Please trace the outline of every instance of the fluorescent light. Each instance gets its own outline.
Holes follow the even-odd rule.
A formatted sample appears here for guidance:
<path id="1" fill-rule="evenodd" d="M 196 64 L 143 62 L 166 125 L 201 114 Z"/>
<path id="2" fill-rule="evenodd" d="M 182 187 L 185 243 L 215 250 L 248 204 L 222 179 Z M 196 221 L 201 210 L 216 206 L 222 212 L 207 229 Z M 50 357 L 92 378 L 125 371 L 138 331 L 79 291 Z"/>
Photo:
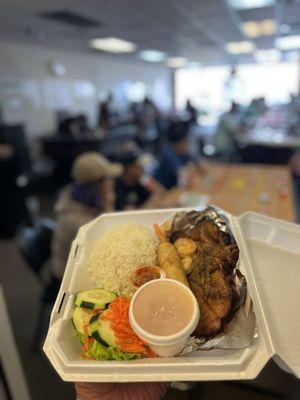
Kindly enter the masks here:
<path id="1" fill-rule="evenodd" d="M 229 53 L 234 54 L 246 54 L 251 53 L 254 51 L 255 47 L 254 43 L 250 41 L 242 41 L 238 42 L 230 42 L 226 44 L 226 49 Z"/>
<path id="2" fill-rule="evenodd" d="M 300 49 L 300 35 L 295 35 L 291 36 L 286 36 L 280 37 L 275 39 L 275 46 L 280 49 L 283 50 L 289 50 Z"/>
<path id="3" fill-rule="evenodd" d="M 268 49 L 264 50 L 259 50 L 254 53 L 254 55 L 255 59 L 259 62 L 274 62 L 279 61 L 281 57 L 281 53 L 279 50 L 275 49 Z"/>
<path id="4" fill-rule="evenodd" d="M 160 51 L 154 50 L 150 49 L 152 50 L 144 50 L 139 52 L 139 58 L 143 60 L 143 61 L 152 62 L 160 62 L 165 60 L 166 58 L 166 54 Z"/>
<path id="5" fill-rule="evenodd" d="M 190 62 L 189 62 L 187 66 L 189 67 L 187 68 L 198 68 L 203 64 L 200 62 L 196 61 L 192 61 Z"/>
<path id="6" fill-rule="evenodd" d="M 134 43 L 130 42 L 117 38 L 112 37 L 109 37 L 105 38 L 93 39 L 89 42 L 89 46 L 95 49 L 113 53 L 126 53 L 133 52 L 136 50 L 136 46 Z"/>
<path id="7" fill-rule="evenodd" d="M 185 66 L 187 64 L 187 60 L 185 58 L 181 57 L 171 57 L 173 58 L 168 58 L 166 61 L 166 65 L 171 68 L 179 68 Z"/>
<path id="8" fill-rule="evenodd" d="M 250 38 L 256 38 L 262 36 L 270 36 L 275 34 L 276 32 L 276 25 L 273 19 L 266 19 L 265 20 L 255 21 L 249 21 L 242 24 L 242 28 L 246 36 Z"/>
<path id="9" fill-rule="evenodd" d="M 237 9 L 241 10 L 257 8 L 272 6 L 275 4 L 275 0 L 227 0 L 229 5 L 234 8 Z"/>

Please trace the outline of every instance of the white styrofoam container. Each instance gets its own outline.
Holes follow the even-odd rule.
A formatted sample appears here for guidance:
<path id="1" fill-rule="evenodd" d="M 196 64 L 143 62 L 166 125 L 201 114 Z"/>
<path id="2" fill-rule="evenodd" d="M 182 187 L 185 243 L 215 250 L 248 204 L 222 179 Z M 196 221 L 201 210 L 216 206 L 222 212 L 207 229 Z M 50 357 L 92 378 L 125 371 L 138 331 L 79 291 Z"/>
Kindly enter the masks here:
<path id="1" fill-rule="evenodd" d="M 137 222 L 150 227 L 154 222 L 161 223 L 183 209 L 171 209 L 127 212 L 102 215 L 90 223 L 81 228 L 72 246 L 63 280 L 52 313 L 48 332 L 44 347 L 44 351 L 61 378 L 66 381 L 87 381 L 91 382 L 168 381 L 180 380 L 185 381 L 251 379 L 256 377 L 270 358 L 274 359 L 280 367 L 300 378 L 300 320 L 299 315 L 300 307 L 300 226 L 253 213 L 247 213 L 238 218 L 227 214 L 231 228 L 240 249 L 240 267 L 247 279 L 249 290 L 253 300 L 257 323 L 257 336 L 249 348 L 243 349 L 203 351 L 181 357 L 146 359 L 126 361 L 93 361 L 80 359 L 80 342 L 74 337 L 71 321 L 74 297 L 78 291 L 93 288 L 94 284 L 89 279 L 85 271 L 86 264 L 91 246 L 103 233 L 114 226 L 130 222 Z"/>

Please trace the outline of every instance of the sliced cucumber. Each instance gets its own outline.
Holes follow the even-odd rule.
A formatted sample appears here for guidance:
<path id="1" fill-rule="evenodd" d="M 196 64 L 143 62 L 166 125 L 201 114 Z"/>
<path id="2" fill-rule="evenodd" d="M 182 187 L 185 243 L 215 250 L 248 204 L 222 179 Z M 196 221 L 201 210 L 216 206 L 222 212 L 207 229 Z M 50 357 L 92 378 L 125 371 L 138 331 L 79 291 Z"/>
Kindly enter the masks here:
<path id="1" fill-rule="evenodd" d="M 90 332 L 92 337 L 100 343 L 107 347 L 109 346 L 116 347 L 116 343 L 114 331 L 111 328 L 111 324 L 109 320 L 104 320 L 98 316 L 96 317 L 98 318 L 92 318 L 90 322 L 90 328 L 89 326 Z M 104 312 L 102 315 L 106 314 Z"/>
<path id="2" fill-rule="evenodd" d="M 80 334 L 85 335 L 87 334 L 90 335 L 89 328 L 89 324 L 91 319 L 92 319 L 94 311 L 78 307 L 75 307 L 72 318 L 72 322 L 74 326 L 74 327 Z M 86 333 L 86 329 L 84 329 L 84 326 L 87 326 L 88 331 Z"/>
<path id="3" fill-rule="evenodd" d="M 94 289 L 92 290 L 88 290 L 79 292 L 76 297 L 75 301 L 75 305 L 76 305 L 83 308 L 92 309 L 105 309 L 109 303 L 110 303 L 117 297 L 115 293 L 102 289 Z"/>

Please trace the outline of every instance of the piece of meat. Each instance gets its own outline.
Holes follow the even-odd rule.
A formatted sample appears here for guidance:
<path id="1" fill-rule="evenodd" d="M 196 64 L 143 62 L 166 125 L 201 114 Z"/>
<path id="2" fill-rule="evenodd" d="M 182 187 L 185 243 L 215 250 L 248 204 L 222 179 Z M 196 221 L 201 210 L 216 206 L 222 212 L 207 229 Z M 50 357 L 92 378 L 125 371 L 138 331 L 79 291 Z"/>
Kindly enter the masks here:
<path id="1" fill-rule="evenodd" d="M 178 215 L 176 220 L 173 221 L 172 228 L 169 235 L 170 239 L 173 243 L 180 238 L 188 238 L 196 241 L 197 249 L 192 258 L 193 263 L 191 272 L 188 277 L 188 281 L 200 307 L 200 321 L 194 333 L 200 337 L 211 337 L 216 335 L 221 330 L 223 325 L 231 313 L 235 303 L 235 292 L 231 288 L 235 272 L 235 268 L 239 255 L 239 250 L 233 238 L 230 233 L 221 231 L 218 226 L 213 220 L 207 219 L 198 219 L 198 214 L 190 212 L 185 215 Z"/>
<path id="2" fill-rule="evenodd" d="M 211 246 L 216 244 L 219 243 L 219 232 L 218 228 L 213 222 L 209 220 L 205 220 L 200 223 L 198 223 L 191 233 L 191 238 L 200 242 L 203 244 L 206 244 Z"/>
<path id="3" fill-rule="evenodd" d="M 205 336 L 212 336 L 218 333 L 221 328 L 221 320 L 215 313 L 209 305 L 205 302 L 202 290 L 200 285 L 196 284 L 192 279 L 190 282 L 191 289 L 197 299 L 199 305 L 200 311 L 200 319 L 195 331 L 196 336 L 200 337 Z"/>
<path id="4" fill-rule="evenodd" d="M 229 243 L 228 234 L 220 231 L 217 226 L 213 221 L 209 220 L 205 220 L 198 223 L 193 230 L 191 234 L 192 239 L 200 241 L 202 244 L 211 246 L 218 245 L 225 245 Z"/>
<path id="5" fill-rule="evenodd" d="M 204 284 L 204 291 L 207 302 L 214 312 L 219 318 L 223 318 L 227 316 L 231 308 L 232 296 L 230 286 L 226 279 L 224 272 L 219 269 L 210 274 L 209 281 Z"/>
<path id="6" fill-rule="evenodd" d="M 221 330 L 222 324 L 222 319 L 228 315 L 231 309 L 232 301 L 232 293 L 230 285 L 231 276 L 238 257 L 238 247 L 234 244 L 225 244 L 226 240 L 215 224 L 211 221 L 203 221 L 194 231 L 193 239 L 198 238 L 197 243 L 197 252 L 195 256 L 194 267 L 188 279 L 190 284 L 191 289 L 197 299 L 200 309 L 200 321 L 195 332 L 197 336 L 212 336 L 216 334 Z"/>
<path id="7" fill-rule="evenodd" d="M 199 267 L 193 270 L 189 278 L 188 278 L 190 286 L 198 302 L 200 310 L 200 321 L 195 332 L 197 335 L 206 336 L 210 336 L 216 334 L 221 328 L 221 319 L 227 316 L 230 311 L 232 296 L 230 286 L 223 271 L 218 268 L 214 270 L 212 263 L 209 267 L 207 263 L 206 268 L 199 269 Z"/>

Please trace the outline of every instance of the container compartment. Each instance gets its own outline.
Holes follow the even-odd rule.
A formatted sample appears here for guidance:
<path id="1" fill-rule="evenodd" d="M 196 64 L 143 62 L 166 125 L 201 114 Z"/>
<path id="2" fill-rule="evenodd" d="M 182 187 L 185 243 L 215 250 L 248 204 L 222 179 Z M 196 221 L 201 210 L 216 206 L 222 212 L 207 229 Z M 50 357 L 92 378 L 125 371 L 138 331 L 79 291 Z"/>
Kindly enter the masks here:
<path id="1" fill-rule="evenodd" d="M 285 291 L 286 296 L 292 296 L 298 299 L 292 306 L 280 304 L 280 294 L 296 273 L 296 260 L 299 269 L 299 259 L 295 253 L 279 250 L 275 253 L 278 237 L 274 227 L 274 220 L 257 214 L 249 213 L 239 218 L 227 214 L 234 235 L 240 249 L 240 268 L 246 277 L 250 294 L 253 300 L 257 323 L 257 337 L 249 348 L 241 350 L 220 350 L 200 351 L 181 357 L 134 360 L 128 362 L 106 361 L 92 361 L 79 359 L 80 344 L 74 333 L 70 319 L 72 312 L 74 296 L 77 291 L 95 287 L 85 272 L 89 252 L 93 242 L 100 237 L 102 233 L 114 226 L 130 222 L 137 222 L 150 227 L 154 222 L 162 223 L 183 209 L 173 209 L 169 210 L 156 210 L 103 215 L 81 228 L 73 244 L 62 284 L 52 314 L 48 333 L 44 348 L 45 352 L 62 379 L 68 381 L 115 382 L 138 381 L 162 381 L 183 380 L 188 381 L 199 380 L 254 379 L 275 352 L 282 361 L 282 367 L 300 367 L 296 364 L 290 365 L 289 358 L 292 352 L 300 352 L 297 344 L 286 349 L 287 340 L 295 342 L 296 338 L 294 329 L 287 333 L 286 325 L 294 322 L 287 315 L 288 311 L 296 314 L 296 309 L 300 299 L 297 293 Z M 280 222 L 276 227 L 283 235 L 289 224 Z M 271 267 L 276 283 L 270 283 L 268 278 Z M 281 267 L 288 264 L 292 266 L 288 273 Z M 274 312 L 280 322 L 273 326 Z M 65 292 L 65 297 L 60 312 L 57 311 Z M 295 291 L 299 284 L 300 274 L 295 283 Z M 300 332 L 300 321 L 296 321 L 298 332 Z"/>

